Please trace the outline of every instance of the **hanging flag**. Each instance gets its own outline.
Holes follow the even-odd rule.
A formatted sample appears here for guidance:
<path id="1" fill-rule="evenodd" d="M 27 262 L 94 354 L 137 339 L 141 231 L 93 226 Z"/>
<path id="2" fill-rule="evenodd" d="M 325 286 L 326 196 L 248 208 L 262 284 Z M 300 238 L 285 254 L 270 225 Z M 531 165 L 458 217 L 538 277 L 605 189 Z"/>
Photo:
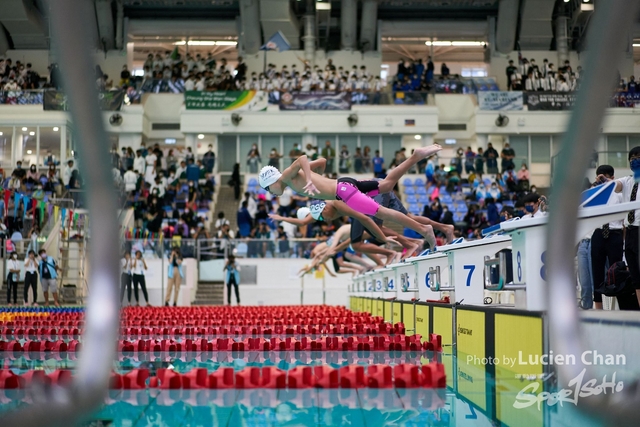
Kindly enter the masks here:
<path id="1" fill-rule="evenodd" d="M 62 208 L 61 213 L 61 227 L 64 228 L 65 228 L 66 212 L 67 212 L 66 208 Z"/>
<path id="2" fill-rule="evenodd" d="M 22 198 L 22 195 L 16 192 L 14 195 L 14 217 L 18 218 L 17 217 L 17 213 L 20 202 Z"/>
<path id="3" fill-rule="evenodd" d="M 38 204 L 40 212 L 39 219 L 39 223 L 40 227 L 42 226 L 44 219 L 44 213 L 45 207 L 46 205 L 44 201 L 39 201 Z"/>
<path id="4" fill-rule="evenodd" d="M 179 53 L 177 45 L 172 52 L 170 56 L 170 58 L 174 61 L 176 61 L 178 59 Z"/>
<path id="5" fill-rule="evenodd" d="M 289 42 L 281 31 L 279 31 L 274 34 L 271 37 L 259 50 L 274 51 L 280 52 L 290 50 L 291 47 Z"/>
<path id="6" fill-rule="evenodd" d="M 9 201 L 11 194 L 9 191 L 4 191 L 4 216 L 6 217 L 8 214 L 8 207 Z"/>
<path id="7" fill-rule="evenodd" d="M 72 228 L 72 224 L 73 216 L 74 214 L 72 210 L 69 210 L 69 226 L 70 230 Z"/>
<path id="8" fill-rule="evenodd" d="M 53 217 L 55 223 L 58 220 L 59 216 L 59 208 L 58 206 L 54 206 L 53 211 Z"/>
<path id="9" fill-rule="evenodd" d="M 32 199 L 32 207 L 31 207 L 33 219 L 34 223 L 36 223 L 36 212 L 37 204 L 38 204 L 36 199 Z"/>
<path id="10" fill-rule="evenodd" d="M 78 222 L 79 220 L 79 215 L 80 214 L 76 213 L 75 212 L 73 220 L 74 226 L 74 227 L 79 228 Z"/>
<path id="11" fill-rule="evenodd" d="M 26 218 L 28 212 L 31 204 L 31 198 L 27 196 L 23 196 L 23 219 Z"/>

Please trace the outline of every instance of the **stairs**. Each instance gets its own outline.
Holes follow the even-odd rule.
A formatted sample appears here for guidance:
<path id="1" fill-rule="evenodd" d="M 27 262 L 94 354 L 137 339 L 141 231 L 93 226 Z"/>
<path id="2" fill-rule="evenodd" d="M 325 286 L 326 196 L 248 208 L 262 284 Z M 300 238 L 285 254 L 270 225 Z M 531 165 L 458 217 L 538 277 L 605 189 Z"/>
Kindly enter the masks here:
<path id="1" fill-rule="evenodd" d="M 191 304 L 200 306 L 205 305 L 224 305 L 224 283 L 220 282 L 199 282 L 198 287 L 196 294 L 195 301 Z"/>
<path id="2" fill-rule="evenodd" d="M 211 223 L 211 229 L 210 231 L 212 234 L 216 232 L 215 227 L 215 223 L 218 219 L 217 216 L 220 211 L 224 212 L 226 218 L 230 224 L 230 230 L 237 231 L 237 213 L 240 200 L 236 200 L 234 196 L 234 188 L 227 185 L 221 185 L 218 191 L 219 191 L 217 201 L 213 215 L 213 219 Z M 227 182 L 229 178 L 224 178 L 223 182 Z M 240 197 L 242 198 L 243 191 L 241 187 L 241 193 Z"/>

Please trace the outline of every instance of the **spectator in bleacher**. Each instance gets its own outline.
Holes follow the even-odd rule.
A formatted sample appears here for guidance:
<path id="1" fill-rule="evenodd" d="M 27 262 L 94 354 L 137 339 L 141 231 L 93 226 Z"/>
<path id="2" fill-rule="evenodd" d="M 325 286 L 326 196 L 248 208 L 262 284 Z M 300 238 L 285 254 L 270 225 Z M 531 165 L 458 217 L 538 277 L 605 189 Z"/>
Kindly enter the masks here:
<path id="1" fill-rule="evenodd" d="M 260 151 L 258 151 L 258 146 L 254 143 L 247 155 L 247 166 L 249 166 L 249 173 L 258 173 L 258 168 L 260 167 L 260 163 L 262 163 L 262 159 L 260 159 Z"/>
<path id="2" fill-rule="evenodd" d="M 464 154 L 465 158 L 464 165 L 465 163 L 465 172 L 468 174 L 475 171 L 475 158 L 476 154 L 473 151 L 469 145 L 467 149 Z"/>
<path id="3" fill-rule="evenodd" d="M 42 249 L 39 252 L 40 259 L 39 260 L 39 274 L 44 296 L 45 306 L 49 306 L 49 291 L 51 291 L 54 301 L 55 306 L 59 307 L 57 288 L 57 279 L 60 269 L 53 257 L 47 255 L 46 250 Z"/>
<path id="4" fill-rule="evenodd" d="M 509 60 L 508 65 L 506 68 L 507 84 L 507 90 L 511 90 L 512 88 L 512 75 L 517 72 L 517 67 L 514 66 L 514 62 L 513 60 Z"/>
<path id="5" fill-rule="evenodd" d="M 282 157 L 278 152 L 275 147 L 271 149 L 269 156 L 269 165 L 274 167 L 279 168 L 279 162 L 281 157 Z"/>
<path id="6" fill-rule="evenodd" d="M 378 178 L 382 178 L 382 176 L 384 172 L 384 158 L 380 156 L 380 151 L 376 149 L 375 154 L 375 155 L 372 160 L 374 177 Z"/>
<path id="7" fill-rule="evenodd" d="M 294 192 L 289 186 L 283 190 L 283 194 L 278 197 L 278 201 L 279 205 L 278 210 L 278 214 L 285 217 L 289 216 L 291 211 L 294 206 L 293 202 L 293 198 Z"/>
<path id="8" fill-rule="evenodd" d="M 52 154 L 51 150 L 47 150 L 47 153 L 45 157 L 43 162 L 44 166 L 57 165 L 59 164 L 59 162 L 56 158 L 56 156 Z"/>
<path id="9" fill-rule="evenodd" d="M 229 225 L 229 221 L 225 218 L 225 215 L 223 211 L 220 211 L 217 216 L 218 218 L 215 223 L 214 226 L 216 232 L 220 230 L 224 224 Z"/>
<path id="10" fill-rule="evenodd" d="M 506 141 L 500 155 L 501 159 L 501 165 L 503 174 L 506 170 L 514 169 L 515 166 L 513 161 L 516 156 L 515 151 L 511 148 L 509 143 Z"/>
<path id="11" fill-rule="evenodd" d="M 331 145 L 331 141 L 327 140 L 324 147 L 321 152 L 321 156 L 326 159 L 326 165 L 325 172 L 329 173 L 334 171 L 333 163 L 336 155 L 335 149 Z"/>
<path id="12" fill-rule="evenodd" d="M 239 237 L 249 237 L 253 226 L 253 221 L 251 216 L 248 210 L 248 202 L 245 200 L 243 200 L 240 208 L 237 213 L 237 222 L 239 234 Z"/>
<path id="13" fill-rule="evenodd" d="M 230 185 L 234 188 L 234 194 L 235 200 L 239 200 L 240 196 L 241 177 L 240 174 L 240 166 L 238 162 L 234 166 L 229 184 Z"/>
<path id="14" fill-rule="evenodd" d="M 133 192 L 136 190 L 138 179 L 138 175 L 133 170 L 133 166 L 130 166 L 128 170 L 125 173 L 123 178 L 125 187 L 125 191 L 128 193 Z"/>
<path id="15" fill-rule="evenodd" d="M 487 191 L 487 196 L 491 198 L 495 201 L 499 201 L 502 199 L 502 195 L 501 191 L 496 182 L 493 182 Z"/>
<path id="16" fill-rule="evenodd" d="M 363 150 L 363 154 L 362 159 L 363 162 L 362 167 L 362 173 L 369 173 L 371 170 L 371 149 L 369 146 L 365 146 Z"/>
<path id="17" fill-rule="evenodd" d="M 450 70 L 447 66 L 446 63 L 442 63 L 441 68 L 441 76 L 445 77 L 449 75 L 450 74 Z"/>
<path id="18" fill-rule="evenodd" d="M 487 173 L 493 174 L 498 173 L 497 163 L 498 153 L 493 147 L 492 143 L 488 143 L 487 150 L 483 153 L 486 160 L 487 169 Z"/>
<path id="19" fill-rule="evenodd" d="M 356 150 L 354 154 L 354 171 L 357 175 L 363 173 L 363 155 L 360 147 L 356 147 Z"/>
<path id="20" fill-rule="evenodd" d="M 474 160 L 475 165 L 474 163 L 475 172 L 479 175 L 485 174 L 484 173 L 484 166 L 485 160 L 484 156 L 483 149 L 482 147 L 479 147 L 477 153 Z"/>
<path id="21" fill-rule="evenodd" d="M 560 75 L 558 83 L 556 85 L 556 90 L 559 92 L 568 92 L 570 91 L 570 87 L 564 75 Z"/>
<path id="22" fill-rule="evenodd" d="M 255 200 L 252 196 L 250 192 L 245 192 L 244 195 L 245 199 L 244 197 L 243 203 L 245 200 L 247 203 L 247 209 L 252 219 L 253 218 L 254 218 L 257 211 L 257 204 Z M 239 205 L 242 206 L 242 203 Z"/>
<path id="23" fill-rule="evenodd" d="M 171 298 L 171 294 L 173 291 L 173 306 L 176 307 L 180 289 L 181 281 L 184 276 L 183 265 L 183 261 L 178 248 L 173 248 L 169 259 L 168 272 L 168 283 L 167 292 L 165 296 L 165 306 L 169 306 L 169 301 Z"/>
<path id="24" fill-rule="evenodd" d="M 350 159 L 349 152 L 346 146 L 347 145 L 343 145 L 341 150 L 340 153 L 339 168 L 339 172 L 343 174 L 349 172 L 349 163 Z"/>
<path id="25" fill-rule="evenodd" d="M 144 157 L 142 157 L 142 152 L 141 150 L 137 150 L 135 159 L 133 159 L 132 169 L 136 172 L 142 176 L 144 176 L 146 168 L 146 163 Z M 130 169 L 129 168 L 129 162 L 122 162 L 125 166 L 126 170 Z M 124 155 L 128 155 L 128 152 L 127 154 Z"/>
<path id="26" fill-rule="evenodd" d="M 154 182 L 156 176 L 159 169 L 157 162 L 157 156 L 153 152 L 149 152 L 145 158 L 146 165 L 144 174 L 146 183 L 151 184 Z"/>
<path id="27" fill-rule="evenodd" d="M 208 150 L 203 156 L 203 162 L 205 169 L 207 173 L 212 173 L 215 166 L 216 155 L 213 151 L 213 147 L 209 143 Z M 171 155 L 172 151 L 170 151 Z M 167 157 L 167 161 L 168 163 L 168 159 Z M 169 167 L 169 165 L 166 166 Z"/>
<path id="28" fill-rule="evenodd" d="M 464 151 L 462 148 L 458 148 L 456 152 L 456 157 L 453 157 L 450 162 L 450 166 L 459 174 L 457 175 L 461 175 L 463 170 L 463 161 Z"/>
<path id="29" fill-rule="evenodd" d="M 526 163 L 522 163 L 521 168 L 517 173 L 516 177 L 517 177 L 518 182 L 522 181 L 523 180 L 529 181 L 530 179 L 530 174 L 528 169 Z"/>
<path id="30" fill-rule="evenodd" d="M 75 164 L 73 159 L 69 159 L 67 162 L 67 166 L 65 168 L 63 176 L 63 185 L 68 189 L 70 186 L 71 177 L 72 177 L 74 170 L 76 170 Z"/>
<path id="31" fill-rule="evenodd" d="M 290 150 L 289 155 L 290 160 L 291 164 L 304 153 L 302 151 L 299 147 L 299 143 L 294 143 L 293 148 Z"/>

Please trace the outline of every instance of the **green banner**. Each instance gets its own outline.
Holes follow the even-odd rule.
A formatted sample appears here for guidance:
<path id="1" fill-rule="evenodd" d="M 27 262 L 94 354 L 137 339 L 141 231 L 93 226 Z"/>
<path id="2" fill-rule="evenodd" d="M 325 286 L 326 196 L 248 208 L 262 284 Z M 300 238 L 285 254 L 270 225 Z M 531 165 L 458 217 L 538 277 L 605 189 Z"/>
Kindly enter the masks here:
<path id="1" fill-rule="evenodd" d="M 186 109 L 215 110 L 234 110 L 257 111 L 266 110 L 268 103 L 268 93 L 261 91 L 185 91 L 185 103 Z"/>

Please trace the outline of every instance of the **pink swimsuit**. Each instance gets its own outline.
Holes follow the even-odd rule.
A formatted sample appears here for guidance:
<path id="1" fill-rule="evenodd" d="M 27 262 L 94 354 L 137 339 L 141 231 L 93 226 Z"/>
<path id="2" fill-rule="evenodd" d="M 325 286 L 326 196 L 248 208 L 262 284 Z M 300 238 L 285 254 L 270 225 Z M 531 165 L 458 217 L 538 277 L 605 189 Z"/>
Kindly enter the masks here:
<path id="1" fill-rule="evenodd" d="M 350 178 L 341 178 L 337 180 L 336 199 L 342 201 L 355 211 L 371 216 L 375 216 L 381 206 L 371 198 L 374 197 L 380 193 L 379 188 L 379 181 L 360 181 Z"/>

